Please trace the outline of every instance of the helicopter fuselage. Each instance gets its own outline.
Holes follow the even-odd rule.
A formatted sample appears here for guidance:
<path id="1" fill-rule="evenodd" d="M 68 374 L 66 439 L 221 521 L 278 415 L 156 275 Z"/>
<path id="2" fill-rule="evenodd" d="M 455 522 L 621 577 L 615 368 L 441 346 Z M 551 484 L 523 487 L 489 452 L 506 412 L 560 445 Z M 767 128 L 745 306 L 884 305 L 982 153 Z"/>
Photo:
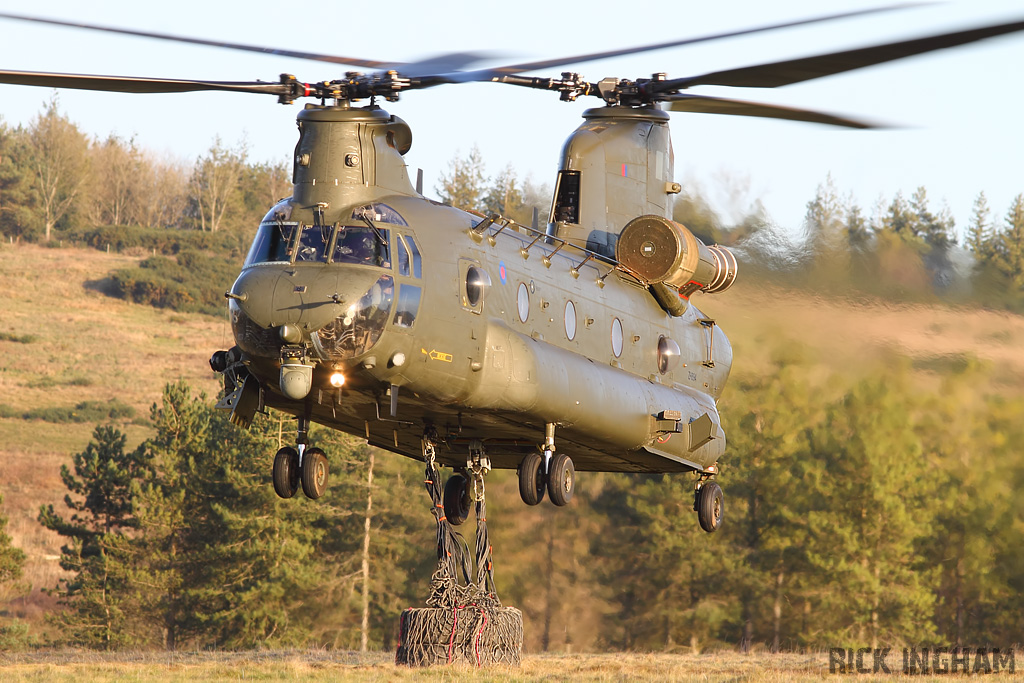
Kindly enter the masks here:
<path id="1" fill-rule="evenodd" d="M 241 274 L 229 294 L 232 325 L 244 372 L 258 382 L 259 403 L 365 438 L 370 444 L 420 459 L 424 429 L 432 428 L 446 447 L 438 460 L 459 467 L 470 442 L 481 441 L 495 468 L 514 468 L 543 441 L 546 425 L 556 425 L 559 451 L 571 455 L 577 469 L 604 471 L 712 471 L 726 444 L 715 404 L 731 370 L 731 347 L 720 327 L 685 300 L 673 316 L 654 299 L 646 284 L 611 258 L 575 242 L 494 216 L 489 218 L 426 200 L 410 187 L 401 159 L 404 123 L 377 110 L 310 109 L 299 117 L 303 133 L 296 151 L 295 193 L 268 212 Z M 352 178 L 330 178 L 339 169 Z"/>

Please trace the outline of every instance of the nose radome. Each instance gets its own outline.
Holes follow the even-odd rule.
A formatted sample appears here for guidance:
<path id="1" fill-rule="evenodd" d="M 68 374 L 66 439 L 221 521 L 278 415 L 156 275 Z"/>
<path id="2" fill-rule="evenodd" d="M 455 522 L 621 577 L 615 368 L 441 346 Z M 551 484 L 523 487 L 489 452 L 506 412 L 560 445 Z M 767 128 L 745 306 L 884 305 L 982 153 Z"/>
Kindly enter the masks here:
<path id="1" fill-rule="evenodd" d="M 341 265 L 311 266 L 258 266 L 247 269 L 240 274 L 230 291 L 246 316 L 254 323 L 265 329 L 290 324 L 310 333 L 330 323 L 348 307 L 358 301 L 380 276 L 378 271 Z"/>

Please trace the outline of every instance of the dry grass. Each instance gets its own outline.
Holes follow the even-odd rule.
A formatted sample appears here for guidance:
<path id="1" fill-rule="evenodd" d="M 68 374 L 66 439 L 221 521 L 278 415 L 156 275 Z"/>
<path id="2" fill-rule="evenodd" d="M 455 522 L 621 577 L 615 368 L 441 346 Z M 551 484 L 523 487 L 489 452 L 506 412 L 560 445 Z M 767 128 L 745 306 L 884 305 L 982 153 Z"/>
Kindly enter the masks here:
<path id="1" fill-rule="evenodd" d="M 229 325 L 208 316 L 163 311 L 107 297 L 96 288 L 111 270 L 135 265 L 140 259 L 82 249 L 49 249 L 30 245 L 0 246 L 0 297 L 0 402 L 24 410 L 55 406 L 72 406 L 87 400 L 108 401 L 115 398 L 135 408 L 138 418 L 145 418 L 167 382 L 183 379 L 213 395 L 218 388 L 206 361 L 214 350 L 231 346 Z M 15 543 L 29 555 L 24 575 L 32 594 L 11 604 L 12 615 L 32 619 L 53 602 L 39 591 L 56 586 L 60 571 L 56 561 L 61 540 L 35 522 L 40 505 L 51 503 L 61 507 L 65 489 L 60 479 L 60 467 L 88 444 L 95 424 L 53 423 L 38 420 L 0 419 L 0 490 L 4 497 L 3 512 L 11 518 L 8 529 Z M 121 423 L 131 448 L 148 437 L 150 430 L 137 424 Z"/>
<path id="2" fill-rule="evenodd" d="M 110 270 L 136 265 L 138 258 L 95 251 L 0 245 L 0 402 L 26 409 L 73 405 L 82 401 L 120 399 L 145 417 L 167 382 L 183 379 L 213 395 L 218 389 L 206 362 L 211 352 L 233 344 L 227 323 L 208 316 L 161 311 L 107 297 L 98 290 Z M 937 387 L 936 369 L 973 357 L 995 369 L 990 385 L 976 387 L 979 394 L 997 391 L 1019 395 L 1024 389 L 1024 317 L 986 311 L 817 298 L 741 282 L 721 295 L 697 297 L 703 312 L 718 320 L 734 342 L 737 375 L 761 372 L 777 349 L 788 347 L 812 364 L 823 386 L 832 373 L 861 374 L 869 366 L 890 362 L 894 354 L 912 359 L 922 387 Z M 35 522 L 40 504 L 61 504 L 65 491 L 58 472 L 89 441 L 93 426 L 0 418 L 0 487 L 14 542 L 29 554 L 26 576 L 33 594 L 10 605 L 13 614 L 31 620 L 53 602 L 39 590 L 57 584 L 59 539 Z M 820 677 L 813 662 L 800 670 L 798 657 L 756 657 L 758 670 L 737 655 L 720 671 L 719 656 L 630 657 L 531 657 L 512 679 L 557 678 L 563 674 L 607 680 L 631 680 L 635 678 L 742 677 L 755 670 L 762 680 L 788 680 L 790 674 Z M 125 657 L 113 660 L 106 677 L 147 678 L 149 669 L 176 676 L 194 666 L 204 666 L 202 677 L 240 677 L 243 669 L 261 677 L 340 675 L 378 680 L 421 675 L 391 667 L 389 657 L 346 660 L 353 655 L 294 653 L 227 661 L 192 661 L 158 656 L 147 665 Z M 102 661 L 71 654 L 65 666 L 55 657 L 4 662 L 4 679 L 11 670 L 45 679 L 48 666 L 56 677 L 77 678 L 76 667 L 102 667 Z M 146 426 L 122 424 L 131 448 L 149 435 Z M 507 487 L 509 511 L 524 519 L 512 481 Z M 770 662 L 784 662 L 789 673 L 772 678 Z M 583 624 L 576 644 L 592 642 Z M 495 512 L 503 508 L 502 496 L 495 496 Z M 430 679 L 449 675 L 435 670 Z"/>
<path id="3" fill-rule="evenodd" d="M 815 297 L 786 290 L 741 282 L 723 294 L 702 297 L 696 302 L 707 315 L 720 321 L 733 343 L 735 358 L 734 375 L 762 373 L 780 349 L 814 368 L 806 374 L 809 380 L 817 383 L 823 400 L 839 398 L 830 391 L 829 378 L 838 374 L 855 380 L 869 374 L 886 374 L 898 359 L 909 363 L 914 371 L 914 380 L 922 391 L 938 391 L 944 374 L 970 365 L 988 369 L 987 377 L 980 378 L 975 390 L 979 396 L 992 393 L 1020 396 L 1024 391 L 1024 316 L 972 307 L 946 307 L 896 303 L 874 300 Z"/>
<path id="4" fill-rule="evenodd" d="M 58 652 L 0 657 L 5 681 L 73 681 L 77 683 L 118 680 L 149 681 L 292 680 L 325 681 L 600 681 L 609 682 L 646 681 L 744 681 L 773 683 L 787 681 L 816 681 L 852 678 L 829 673 L 828 653 L 799 654 L 737 653 L 678 654 L 526 655 L 520 668 L 498 667 L 475 669 L 463 664 L 417 669 L 395 666 L 392 653 L 361 653 L 334 651 L 278 651 L 249 653 L 144 653 L 111 655 L 79 652 Z M 895 668 L 892 675 L 855 675 L 852 680 L 871 682 L 903 678 L 916 681 L 947 680 L 950 676 L 903 676 Z M 1003 671 L 994 677 L 999 681 L 1012 677 Z"/>

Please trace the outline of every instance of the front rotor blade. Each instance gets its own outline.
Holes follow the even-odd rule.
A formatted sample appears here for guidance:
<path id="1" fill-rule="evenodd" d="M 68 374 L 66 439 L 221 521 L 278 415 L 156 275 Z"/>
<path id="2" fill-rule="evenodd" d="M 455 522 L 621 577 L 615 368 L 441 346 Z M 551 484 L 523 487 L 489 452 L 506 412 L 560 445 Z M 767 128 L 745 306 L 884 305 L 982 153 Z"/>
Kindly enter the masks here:
<path id="1" fill-rule="evenodd" d="M 712 85 L 771 88 L 809 80 L 883 63 L 946 48 L 958 46 L 985 39 L 1024 30 L 1024 20 L 990 26 L 834 53 L 714 72 L 698 76 L 664 81 L 656 84 L 656 89 L 661 92 L 698 85 Z"/>
<path id="2" fill-rule="evenodd" d="M 265 46 L 251 45 L 187 37 L 161 33 L 119 28 L 76 22 L 65 21 L 7 13 L 0 13 L 0 18 L 122 34 L 168 41 L 180 42 L 236 50 L 255 52 L 301 59 L 362 67 L 372 69 L 384 70 L 401 66 L 402 62 L 386 62 L 350 57 L 336 56 L 274 48 Z"/>
<path id="3" fill-rule="evenodd" d="M 710 41 L 833 20 L 912 7 L 923 6 L 928 3 L 905 3 L 880 7 L 833 14 L 818 17 L 727 32 L 648 45 L 518 64 L 474 71 L 436 74 L 435 81 L 429 82 L 425 78 L 424 86 L 446 83 L 496 80 L 503 76 L 585 62 Z"/>
<path id="4" fill-rule="evenodd" d="M 401 69 L 406 76 L 461 70 L 493 56 L 482 53 L 457 52 L 444 54 L 409 63 L 399 62 L 388 62 L 351 57 L 328 55 L 309 52 L 188 37 L 162 33 L 120 28 L 77 22 L 66 21 L 0 12 L 0 18 L 121 34 L 154 39 L 279 56 L 380 70 Z"/>
<path id="5" fill-rule="evenodd" d="M 175 93 L 201 91 L 226 91 L 268 94 L 287 97 L 294 94 L 294 87 L 286 84 L 259 81 L 253 82 L 227 82 L 107 76 L 0 70 L 0 83 L 35 86 L 130 93 Z"/>
<path id="6" fill-rule="evenodd" d="M 829 113 L 770 104 L 685 93 L 668 97 L 668 108 L 673 111 L 682 112 L 729 115 L 779 119 L 815 123 L 859 129 L 873 129 L 891 127 L 882 124 L 869 122 Z"/>

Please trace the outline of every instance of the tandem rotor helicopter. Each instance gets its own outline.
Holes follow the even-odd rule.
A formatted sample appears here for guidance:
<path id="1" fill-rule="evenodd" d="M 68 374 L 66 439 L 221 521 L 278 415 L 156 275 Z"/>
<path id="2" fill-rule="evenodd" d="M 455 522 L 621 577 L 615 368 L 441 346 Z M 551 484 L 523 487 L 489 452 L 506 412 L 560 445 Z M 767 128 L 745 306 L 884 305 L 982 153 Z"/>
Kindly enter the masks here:
<path id="1" fill-rule="evenodd" d="M 704 244 L 671 216 L 676 184 L 667 110 L 783 119 L 855 128 L 872 128 L 872 124 L 834 114 L 691 93 L 694 86 L 779 87 L 1022 30 L 1022 20 L 869 47 L 683 77 L 606 78 L 592 83 L 573 71 L 554 77 L 526 76 L 527 72 L 893 9 L 889 6 L 626 49 L 469 71 L 473 55 L 451 54 L 415 63 L 393 63 L 204 40 L 1 13 L 3 18 L 282 55 L 367 69 L 311 84 L 286 74 L 273 82 L 224 82 L 0 70 L 1 83 L 131 93 L 175 93 L 210 90 L 272 95 L 285 104 L 311 97 L 297 116 L 299 135 L 293 158 L 293 194 L 272 206 L 259 226 L 238 278 L 226 294 L 236 346 L 213 354 L 210 366 L 224 377 L 225 392 L 218 405 L 242 428 L 271 406 L 297 418 L 296 446 L 285 446 L 275 456 L 271 480 L 278 496 L 320 498 L 327 485 L 328 455 L 307 443 L 311 422 L 363 437 L 372 445 L 416 459 L 434 458 L 455 470 L 444 487 L 443 507 L 450 523 L 464 522 L 490 468 L 517 469 L 521 499 L 534 506 L 546 496 L 561 507 L 573 497 L 576 471 L 695 473 L 694 505 L 701 528 L 711 533 L 722 523 L 723 493 L 714 479 L 727 444 L 716 405 L 728 379 L 733 355 L 725 332 L 690 301 L 693 294 L 722 292 L 737 278 L 737 261 L 725 247 Z M 480 215 L 430 201 L 411 180 L 403 157 L 413 142 L 408 124 L 377 106 L 409 91 L 470 82 L 492 82 L 553 91 L 567 103 L 586 96 L 599 100 L 563 145 L 547 226 L 524 226 L 498 214 Z"/>

